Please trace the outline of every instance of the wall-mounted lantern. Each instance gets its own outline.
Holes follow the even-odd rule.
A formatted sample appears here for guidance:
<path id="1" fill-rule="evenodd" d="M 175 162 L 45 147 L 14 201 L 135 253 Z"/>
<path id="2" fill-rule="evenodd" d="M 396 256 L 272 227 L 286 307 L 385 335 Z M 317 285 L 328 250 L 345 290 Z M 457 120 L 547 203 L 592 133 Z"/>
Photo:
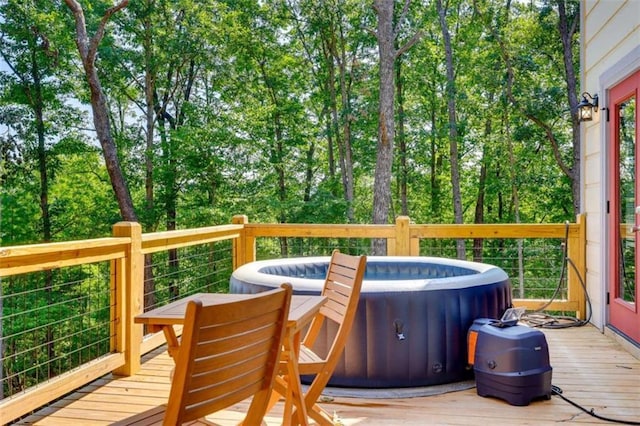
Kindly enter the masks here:
<path id="1" fill-rule="evenodd" d="M 593 120 L 593 116 L 598 107 L 598 95 L 596 94 L 592 96 L 587 92 L 583 92 L 582 95 L 582 101 L 577 105 L 578 117 L 580 122 Z"/>

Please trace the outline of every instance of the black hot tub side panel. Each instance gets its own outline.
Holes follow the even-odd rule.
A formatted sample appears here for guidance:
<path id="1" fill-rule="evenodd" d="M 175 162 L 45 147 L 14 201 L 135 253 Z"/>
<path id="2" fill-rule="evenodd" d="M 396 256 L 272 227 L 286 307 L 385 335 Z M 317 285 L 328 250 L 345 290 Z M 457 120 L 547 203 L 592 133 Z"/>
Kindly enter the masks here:
<path id="1" fill-rule="evenodd" d="M 501 316 L 505 309 L 511 306 L 510 284 L 506 282 L 468 288 L 463 291 L 457 290 L 427 291 L 411 293 L 367 293 L 360 302 L 356 319 L 341 361 L 337 367 L 330 382 L 331 386 L 379 388 L 424 386 L 449 383 L 473 378 L 473 373 L 467 364 L 467 332 L 474 319 L 481 317 L 497 318 Z M 320 351 L 326 349 L 326 342 L 331 342 L 333 334 L 328 330 L 316 349 Z"/>

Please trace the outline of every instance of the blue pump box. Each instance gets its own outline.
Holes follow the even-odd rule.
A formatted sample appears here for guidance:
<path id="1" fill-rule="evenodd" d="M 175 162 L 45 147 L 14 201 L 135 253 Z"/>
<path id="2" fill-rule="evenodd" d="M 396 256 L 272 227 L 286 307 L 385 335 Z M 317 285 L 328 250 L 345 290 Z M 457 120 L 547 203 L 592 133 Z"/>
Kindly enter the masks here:
<path id="1" fill-rule="evenodd" d="M 478 396 L 491 396 L 506 400 L 510 405 L 525 406 L 533 400 L 538 398 L 551 399 L 551 388 L 552 368 L 549 362 L 548 346 L 544 334 L 539 330 L 524 326 L 517 325 L 511 326 L 501 326 L 499 321 L 487 319 L 479 319 L 474 321 L 468 333 L 468 345 L 469 363 L 473 365 Z"/>

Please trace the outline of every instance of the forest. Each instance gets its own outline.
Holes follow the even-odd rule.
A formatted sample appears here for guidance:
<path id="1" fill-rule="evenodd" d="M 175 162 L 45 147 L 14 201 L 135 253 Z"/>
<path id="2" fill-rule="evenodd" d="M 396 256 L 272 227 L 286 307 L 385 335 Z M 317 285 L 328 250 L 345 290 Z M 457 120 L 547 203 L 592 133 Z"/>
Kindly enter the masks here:
<path id="1" fill-rule="evenodd" d="M 392 223 L 397 215 L 408 215 L 416 223 L 535 223 L 573 221 L 579 209 L 580 129 L 574 109 L 578 101 L 579 7 L 578 0 L 261 0 L 185 0 L 85 1 L 1 0 L 0 5 L 0 244 L 8 245 L 109 236 L 113 224 L 123 219 L 141 222 L 144 233 L 227 223 L 234 214 L 247 214 L 252 222 L 311 223 Z"/>

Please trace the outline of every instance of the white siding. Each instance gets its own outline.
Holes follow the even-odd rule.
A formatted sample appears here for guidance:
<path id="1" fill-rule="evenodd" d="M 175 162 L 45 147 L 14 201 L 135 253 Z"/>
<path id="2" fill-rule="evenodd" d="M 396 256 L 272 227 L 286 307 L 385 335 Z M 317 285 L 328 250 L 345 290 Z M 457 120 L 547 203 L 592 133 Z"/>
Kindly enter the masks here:
<path id="1" fill-rule="evenodd" d="M 581 91 L 599 95 L 601 106 L 606 105 L 608 89 L 640 67 L 640 0 L 581 0 L 581 30 L 582 40 L 581 63 Z M 606 161 L 604 148 L 606 141 L 607 122 L 603 110 L 595 120 L 582 124 L 582 209 L 587 218 L 587 286 L 593 309 L 592 322 L 602 329 L 607 322 L 606 303 L 607 280 L 606 247 Z"/>

